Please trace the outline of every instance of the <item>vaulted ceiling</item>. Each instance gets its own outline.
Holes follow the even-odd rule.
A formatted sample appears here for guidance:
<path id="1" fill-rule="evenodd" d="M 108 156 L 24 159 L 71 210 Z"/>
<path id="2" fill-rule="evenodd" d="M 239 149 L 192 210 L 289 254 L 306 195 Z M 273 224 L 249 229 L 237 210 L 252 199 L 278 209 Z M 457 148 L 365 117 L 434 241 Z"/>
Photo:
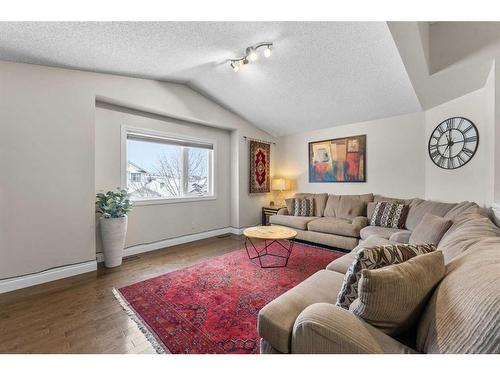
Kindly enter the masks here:
<path id="1" fill-rule="evenodd" d="M 0 59 L 5 60 L 179 82 L 186 84 L 248 120 L 260 128 L 276 136 L 420 111 L 422 107 L 401 55 L 390 29 L 385 22 L 167 22 L 47 23 L 33 22 L 25 23 L 0 22 Z M 256 62 L 246 66 L 236 73 L 230 69 L 227 59 L 241 56 L 247 46 L 266 41 L 274 42 L 273 55 L 267 59 L 262 56 Z"/>

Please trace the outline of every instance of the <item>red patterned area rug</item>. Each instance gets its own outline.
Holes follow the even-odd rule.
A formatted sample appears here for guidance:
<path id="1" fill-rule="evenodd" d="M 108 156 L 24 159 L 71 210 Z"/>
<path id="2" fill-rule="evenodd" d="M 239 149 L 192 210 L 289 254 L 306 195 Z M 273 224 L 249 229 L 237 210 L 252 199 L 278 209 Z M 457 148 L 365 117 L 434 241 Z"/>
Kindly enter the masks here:
<path id="1" fill-rule="evenodd" d="M 259 338 L 256 327 L 258 311 L 266 304 L 327 265 L 331 261 L 343 255 L 342 253 L 299 243 L 295 243 L 287 268 L 273 268 L 263 269 L 249 261 L 244 248 L 195 265 L 127 286 L 113 292 L 129 315 L 138 325 L 155 347 L 159 353 L 259 353 Z"/>

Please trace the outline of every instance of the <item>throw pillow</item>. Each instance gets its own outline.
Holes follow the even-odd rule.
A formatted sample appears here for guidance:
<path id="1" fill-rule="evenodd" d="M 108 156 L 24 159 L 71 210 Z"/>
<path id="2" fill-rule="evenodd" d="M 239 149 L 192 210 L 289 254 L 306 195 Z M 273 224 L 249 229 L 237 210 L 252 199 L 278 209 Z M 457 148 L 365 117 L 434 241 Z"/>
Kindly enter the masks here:
<path id="1" fill-rule="evenodd" d="M 437 245 L 441 239 L 451 226 L 452 225 L 452 221 L 443 218 L 432 214 L 426 213 L 418 225 L 416 226 L 409 239 L 409 244 L 425 243 Z"/>
<path id="2" fill-rule="evenodd" d="M 416 323 L 424 307 L 434 288 L 445 275 L 444 257 L 440 250 L 427 254 L 416 256 L 403 263 L 372 270 L 362 270 L 358 291 L 359 297 L 351 303 L 349 310 L 356 315 L 389 335 L 393 336 L 403 333 Z"/>
<path id="3" fill-rule="evenodd" d="M 386 202 L 377 202 L 373 211 L 370 221 L 370 225 L 375 226 L 403 229 L 404 227 L 409 210 L 409 205 L 397 202 Z"/>
<path id="4" fill-rule="evenodd" d="M 349 309 L 350 304 L 358 297 L 358 285 L 363 269 L 375 269 L 384 267 L 389 265 L 402 263 L 410 259 L 415 256 L 432 252 L 436 250 L 436 246 L 426 244 L 420 245 L 398 244 L 393 245 L 377 246 L 365 248 L 358 251 L 353 262 L 344 276 L 343 284 L 337 298 L 336 305 L 345 309 Z"/>
<path id="5" fill-rule="evenodd" d="M 314 202 L 313 198 L 294 198 L 294 204 L 293 215 L 296 216 L 312 216 L 313 214 L 314 206 Z"/>

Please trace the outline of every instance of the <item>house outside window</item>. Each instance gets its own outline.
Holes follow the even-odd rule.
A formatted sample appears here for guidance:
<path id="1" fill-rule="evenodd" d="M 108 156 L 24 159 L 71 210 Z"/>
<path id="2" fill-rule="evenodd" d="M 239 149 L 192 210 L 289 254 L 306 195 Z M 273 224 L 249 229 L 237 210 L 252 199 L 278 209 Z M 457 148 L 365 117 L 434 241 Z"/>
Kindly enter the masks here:
<path id="1" fill-rule="evenodd" d="M 131 173 L 131 182 L 140 182 L 141 180 L 141 173 Z"/>
<path id="2" fill-rule="evenodd" d="M 213 166 L 215 143 L 214 141 L 175 136 L 151 131 L 122 128 L 122 141 L 124 145 L 122 155 L 122 165 L 126 165 L 126 173 L 122 172 L 122 183 L 129 191 L 133 200 L 154 202 L 204 199 L 215 197 L 213 180 L 214 170 Z"/>

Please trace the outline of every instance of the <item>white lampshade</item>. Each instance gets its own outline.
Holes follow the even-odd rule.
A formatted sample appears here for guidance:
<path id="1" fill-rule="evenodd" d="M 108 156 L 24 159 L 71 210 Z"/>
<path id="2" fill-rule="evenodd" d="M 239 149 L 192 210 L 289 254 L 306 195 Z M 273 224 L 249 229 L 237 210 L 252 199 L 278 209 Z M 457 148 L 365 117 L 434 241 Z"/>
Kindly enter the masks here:
<path id="1" fill-rule="evenodd" d="M 289 190 L 289 181 L 283 178 L 276 178 L 272 180 L 271 185 L 271 189 L 274 190 L 282 191 Z"/>

